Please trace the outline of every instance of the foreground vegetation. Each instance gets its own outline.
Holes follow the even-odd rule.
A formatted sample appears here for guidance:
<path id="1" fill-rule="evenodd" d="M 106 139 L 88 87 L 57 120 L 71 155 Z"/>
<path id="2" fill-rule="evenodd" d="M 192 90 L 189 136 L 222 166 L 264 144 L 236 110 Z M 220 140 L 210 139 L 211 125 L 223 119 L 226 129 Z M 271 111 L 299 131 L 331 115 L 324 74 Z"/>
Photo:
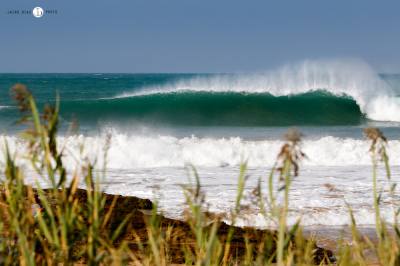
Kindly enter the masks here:
<path id="1" fill-rule="evenodd" d="M 120 197 L 102 193 L 99 180 L 106 175 L 106 165 L 100 173 L 94 170 L 97 165 L 82 158 L 75 169 L 66 169 L 63 163 L 64 148 L 56 142 L 59 123 L 59 101 L 53 106 L 46 105 L 40 113 L 31 94 L 24 85 L 18 84 L 11 89 L 22 114 L 21 122 L 29 128 L 22 134 L 30 149 L 24 157 L 29 158 L 32 168 L 40 176 L 48 181 L 51 187 L 43 190 L 37 182 L 35 187 L 27 186 L 24 180 L 27 174 L 18 164 L 16 157 L 5 142 L 5 163 L 2 167 L 0 187 L 0 265 L 64 264 L 115 265 L 125 264 L 142 265 L 166 265 L 174 263 L 193 265 L 332 265 L 366 265 L 370 263 L 365 256 L 366 252 L 374 252 L 380 265 L 400 265 L 399 255 L 400 233 L 397 218 L 399 211 L 395 202 L 396 186 L 392 183 L 385 138 L 379 130 L 371 128 L 365 130 L 366 137 L 372 141 L 370 149 L 372 164 L 373 204 L 375 211 L 375 218 L 377 242 L 360 235 L 350 205 L 349 209 L 352 237 L 351 243 L 340 243 L 336 254 L 317 247 L 314 240 L 304 238 L 300 220 L 292 227 L 287 226 L 291 181 L 299 174 L 299 163 L 306 156 L 301 150 L 301 135 L 296 131 L 290 131 L 286 136 L 286 141 L 277 157 L 276 163 L 267 177 L 268 193 L 263 195 L 261 181 L 252 194 L 252 202 L 266 219 L 276 223 L 276 231 L 234 227 L 243 207 L 242 203 L 246 178 L 246 163 L 242 164 L 239 175 L 236 202 L 228 217 L 220 217 L 207 212 L 199 178 L 193 166 L 191 170 L 195 183 L 191 186 L 183 187 L 187 205 L 186 221 L 170 220 L 158 214 L 156 203 L 133 197 Z M 383 220 L 380 213 L 380 203 L 385 195 L 377 180 L 377 168 L 380 163 L 384 164 L 390 186 L 388 197 L 392 200 L 394 216 L 393 224 L 389 226 Z M 223 219 L 230 219 L 231 225 L 224 224 Z"/>

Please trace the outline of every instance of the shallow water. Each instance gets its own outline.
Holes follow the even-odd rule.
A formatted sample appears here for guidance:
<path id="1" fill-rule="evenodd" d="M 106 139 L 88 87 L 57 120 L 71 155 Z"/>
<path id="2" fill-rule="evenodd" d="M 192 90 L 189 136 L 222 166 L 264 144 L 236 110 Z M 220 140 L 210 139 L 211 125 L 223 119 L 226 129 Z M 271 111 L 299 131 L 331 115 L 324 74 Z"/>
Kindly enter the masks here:
<path id="1" fill-rule="evenodd" d="M 346 225 L 350 222 L 347 204 L 353 209 L 358 225 L 365 226 L 374 226 L 374 215 L 372 195 L 372 178 L 369 166 L 348 166 L 344 167 L 330 166 L 308 166 L 301 169 L 300 176 L 293 179 L 290 195 L 290 208 L 289 223 L 294 224 L 300 216 L 304 226 L 337 226 Z M 109 170 L 107 177 L 101 181 L 102 187 L 106 193 L 135 196 L 155 200 L 159 203 L 160 211 L 170 218 L 184 219 L 183 212 L 186 207 L 183 187 L 194 183 L 194 179 L 190 177 L 190 170 L 177 167 L 161 167 L 154 169 L 150 168 L 126 170 Z M 226 214 L 234 208 L 237 192 L 238 167 L 200 167 L 196 169 L 200 176 L 201 188 L 206 197 L 205 209 L 217 214 Z M 246 183 L 243 204 L 250 207 L 243 211 L 238 224 L 243 225 L 262 227 L 275 227 L 274 222 L 260 215 L 258 206 L 251 203 L 252 190 L 257 186 L 259 177 L 261 178 L 263 191 L 266 197 L 268 168 L 249 168 L 247 172 L 249 176 Z M 385 189 L 382 204 L 382 214 L 389 223 L 393 218 L 392 202 L 398 205 L 399 201 L 398 197 L 392 201 Z M 400 166 L 392 167 L 393 172 L 392 181 L 400 182 Z M 384 169 L 379 169 L 380 185 L 388 187 Z M 30 179 L 29 182 L 33 183 L 35 179 Z M 46 182 L 41 182 L 44 187 Z"/>

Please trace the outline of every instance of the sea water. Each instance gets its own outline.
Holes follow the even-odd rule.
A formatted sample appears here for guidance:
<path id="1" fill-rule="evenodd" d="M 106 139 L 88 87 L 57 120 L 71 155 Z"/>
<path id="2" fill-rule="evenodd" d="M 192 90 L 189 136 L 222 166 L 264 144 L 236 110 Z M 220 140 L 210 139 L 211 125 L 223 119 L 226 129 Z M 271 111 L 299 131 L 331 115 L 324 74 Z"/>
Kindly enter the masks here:
<path id="1" fill-rule="evenodd" d="M 209 211 L 221 214 L 229 213 L 235 201 L 240 164 L 246 161 L 248 165 L 244 204 L 250 205 L 241 215 L 240 224 L 259 226 L 272 226 L 271 221 L 265 220 L 250 199 L 251 193 L 260 181 L 266 193 L 268 175 L 284 142 L 283 136 L 289 128 L 296 127 L 304 134 L 301 146 L 307 157 L 300 163 L 300 175 L 294 178 L 290 196 L 290 222 L 294 223 L 300 216 L 304 225 L 341 225 L 349 223 L 348 204 L 353 208 L 359 225 L 370 225 L 374 223 L 372 204 L 372 166 L 369 151 L 370 144 L 362 134 L 363 128 L 372 126 L 380 128 L 388 139 L 388 151 L 392 173 L 392 181 L 400 182 L 400 103 L 398 97 L 400 90 L 400 75 L 375 73 L 365 62 L 357 60 L 327 60 L 323 61 L 307 61 L 257 73 L 213 74 L 114 74 L 107 73 L 85 74 L 0 74 L 0 120 L 2 138 L 7 140 L 12 151 L 16 153 L 19 163 L 29 173 L 33 170 L 23 156 L 28 147 L 18 134 L 25 126 L 15 123 L 20 115 L 10 95 L 10 88 L 16 83 L 27 84 L 40 106 L 54 102 L 57 94 L 61 97 L 61 126 L 59 142 L 64 149 L 64 161 L 71 171 L 79 168 L 83 160 L 95 162 L 99 171 L 106 162 L 107 172 L 101 181 L 103 189 L 109 193 L 140 196 L 158 201 L 162 212 L 172 218 L 181 218 L 185 207 L 182 186 L 194 181 L 189 166 L 197 168 Z M 386 196 L 383 201 L 383 215 L 388 221 L 392 221 L 392 203 L 397 204 L 397 200 Z M 383 192 L 388 186 L 383 168 L 379 168 L 379 178 Z M 79 121 L 79 131 L 69 131 L 71 121 Z M 112 136 L 110 146 L 104 159 L 108 136 Z M 27 182 L 37 182 L 35 175 L 30 174 Z M 38 178 L 42 185 L 46 185 L 46 180 Z"/>

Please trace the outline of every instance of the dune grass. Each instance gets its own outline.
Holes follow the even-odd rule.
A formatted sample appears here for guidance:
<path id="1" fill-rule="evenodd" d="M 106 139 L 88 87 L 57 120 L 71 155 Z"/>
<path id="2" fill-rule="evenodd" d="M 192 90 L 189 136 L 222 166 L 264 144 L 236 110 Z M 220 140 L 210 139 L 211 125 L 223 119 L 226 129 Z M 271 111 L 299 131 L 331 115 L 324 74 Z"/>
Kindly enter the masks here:
<path id="1" fill-rule="evenodd" d="M 40 113 L 31 92 L 23 84 L 17 84 L 11 89 L 22 115 L 20 122 L 26 124 L 27 128 L 22 135 L 29 148 L 24 157 L 29 158 L 33 170 L 51 184 L 51 189 L 42 189 L 38 182 L 33 188 L 24 182 L 26 174 L 18 164 L 16 154 L 12 154 L 5 141 L 5 163 L 1 168 L 0 195 L 0 265 L 50 265 L 61 264 L 70 265 L 78 263 L 92 265 L 170 265 L 174 260 L 172 241 L 185 242 L 171 226 L 163 227 L 155 201 L 146 223 L 146 236 L 142 237 L 135 229 L 128 226 L 128 222 L 133 216 L 129 213 L 119 218 L 117 224 L 111 222 L 114 208 L 118 208 L 116 197 L 109 203 L 99 185 L 101 177 L 95 169 L 96 165 L 83 159 L 76 169 L 66 169 L 62 160 L 64 151 L 57 141 L 59 122 L 59 99 L 54 106 L 46 105 Z M 207 213 L 206 201 L 196 169 L 191 167 L 194 185 L 182 187 L 186 200 L 186 224 L 193 241 L 179 246 L 183 255 L 182 264 L 190 265 L 369 265 L 364 253 L 374 251 L 379 265 L 400 265 L 399 254 L 400 232 L 397 219 L 399 211 L 395 202 L 396 186 L 392 183 L 388 156 L 386 152 L 387 140 L 378 129 L 370 128 L 365 130 L 366 137 L 371 140 L 370 150 L 372 163 L 373 205 L 375 212 L 376 234 L 378 241 L 372 241 L 360 234 L 350 205 L 349 212 L 352 243 L 340 242 L 335 258 L 326 253 L 317 255 L 315 241 L 304 237 L 300 219 L 294 226 L 288 227 L 287 220 L 289 209 L 291 182 L 298 175 L 300 162 L 306 156 L 301 150 L 301 134 L 294 130 L 287 132 L 286 140 L 270 173 L 266 178 L 268 186 L 267 195 L 262 194 L 261 181 L 254 191 L 254 203 L 265 218 L 275 222 L 277 230 L 266 233 L 261 241 L 255 241 L 250 235 L 243 238 L 244 253 L 233 252 L 237 237 L 235 227 L 229 226 L 222 238 L 220 233 L 224 226 L 223 219 L 228 218 L 234 226 L 243 208 L 244 189 L 247 178 L 245 162 L 240 166 L 236 202 L 228 217 L 220 217 Z M 380 205 L 384 195 L 377 178 L 377 168 L 380 163 L 384 164 L 390 187 L 389 196 L 393 201 L 394 222 L 389 225 L 381 218 Z M 128 231 L 135 237 L 128 242 L 121 236 Z M 82 182 L 85 188 L 85 198 L 78 192 L 78 186 Z M 128 244 L 135 241 L 135 250 Z M 101 174 L 107 174 L 105 166 Z M 67 179 L 67 173 L 73 174 Z"/>

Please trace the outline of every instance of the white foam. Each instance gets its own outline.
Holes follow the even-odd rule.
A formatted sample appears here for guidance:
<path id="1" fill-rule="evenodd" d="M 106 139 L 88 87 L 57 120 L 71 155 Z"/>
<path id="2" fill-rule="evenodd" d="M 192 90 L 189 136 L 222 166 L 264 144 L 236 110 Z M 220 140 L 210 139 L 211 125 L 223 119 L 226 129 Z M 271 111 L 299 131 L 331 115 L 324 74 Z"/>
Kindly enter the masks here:
<path id="1" fill-rule="evenodd" d="M 290 192 L 290 209 L 288 222 L 292 225 L 301 217 L 303 226 L 313 226 L 317 225 L 332 226 L 346 225 L 350 223 L 349 209 L 346 203 L 352 207 L 358 225 L 373 226 L 375 220 L 373 207 L 371 166 L 305 166 L 300 168 L 300 176 L 294 178 Z M 104 183 L 107 192 L 125 195 L 131 195 L 158 200 L 162 212 L 172 218 L 182 218 L 185 202 L 185 198 L 180 185 L 188 182 L 188 173 L 181 168 L 169 168 L 142 169 L 121 171 L 112 171 Z M 237 180 L 239 171 L 239 167 L 197 167 L 207 204 L 211 212 L 229 214 L 235 204 L 237 192 Z M 253 188 L 258 184 L 258 178 L 261 178 L 264 195 L 267 195 L 267 177 L 270 170 L 266 167 L 248 168 L 248 176 L 244 192 L 245 196 L 242 203 L 246 204 L 250 203 L 247 196 L 252 194 Z M 272 222 L 261 215 L 256 205 L 251 204 L 241 214 L 238 224 L 263 227 L 268 226 L 275 226 Z M 386 188 L 381 203 L 381 214 L 387 222 L 393 222 L 393 211 Z M 385 182 L 385 171 L 381 166 L 378 171 L 379 186 L 390 187 Z M 395 165 L 392 169 L 392 181 L 398 183 L 400 179 L 400 167 Z"/>
<path id="2" fill-rule="evenodd" d="M 244 140 L 238 137 L 222 138 L 207 138 L 189 137 L 179 138 L 171 136 L 153 136 L 131 135 L 114 132 L 111 138 L 111 144 L 108 153 L 108 167 L 118 169 L 150 168 L 161 167 L 182 167 L 189 163 L 199 167 L 239 166 L 244 160 L 248 160 L 249 166 L 254 167 L 272 166 L 283 142 L 279 140 Z M 308 158 L 303 161 L 303 165 L 316 166 L 371 165 L 371 160 L 368 152 L 369 146 L 369 141 L 328 136 L 313 140 L 306 140 L 301 144 Z M 107 138 L 103 135 L 85 137 L 81 135 L 65 137 L 59 137 L 60 146 L 65 147 L 65 162 L 72 166 L 83 157 L 93 161 L 98 160 L 99 165 L 104 164 L 101 160 Z M 388 152 L 392 165 L 400 165 L 399 161 L 394 159 L 400 157 L 400 141 L 392 140 L 388 142 Z M 26 145 L 16 137 L 6 136 L 9 146 L 21 156 L 25 153 Z M 87 148 L 81 151 L 81 144 Z M 4 160 L 0 156 L 0 161 Z"/>
<path id="3" fill-rule="evenodd" d="M 176 93 L 188 91 L 197 92 L 227 92 L 250 93 L 268 93 L 277 96 L 298 94 L 323 89 L 335 95 L 340 96 L 346 95 L 353 98 L 360 107 L 361 111 L 369 118 L 373 120 L 384 121 L 400 121 L 400 105 L 392 88 L 383 80 L 376 73 L 370 66 L 361 60 L 351 59 L 344 59 L 340 60 L 309 60 L 301 63 L 288 65 L 282 67 L 277 70 L 254 74 L 220 75 L 208 77 L 200 77 L 187 80 L 181 80 L 175 83 L 156 87 L 147 87 L 135 92 L 126 92 L 114 98 L 132 97 L 151 94 L 162 93 Z"/>
<path id="4" fill-rule="evenodd" d="M 283 142 L 278 140 L 244 140 L 240 138 L 178 138 L 170 136 L 151 136 L 129 135 L 113 132 L 111 139 L 111 144 L 108 157 L 108 172 L 106 180 L 102 183 L 105 190 L 110 193 L 125 195 L 131 195 L 159 200 L 161 210 L 170 217 L 181 218 L 184 200 L 181 184 L 188 182 L 188 176 L 183 167 L 186 163 L 192 163 L 198 169 L 202 184 L 210 207 L 210 211 L 228 213 L 235 203 L 237 188 L 236 184 L 240 164 L 243 160 L 248 159 L 250 177 L 247 181 L 245 192 L 250 193 L 257 183 L 259 176 L 263 181 L 263 189 L 267 189 L 266 178 Z M 371 192 L 371 164 L 368 141 L 330 137 L 323 137 L 315 140 L 304 140 L 303 149 L 308 157 L 301 166 L 300 176 L 294 179 L 290 197 L 290 214 L 289 221 L 292 225 L 301 216 L 303 225 L 341 225 L 349 223 L 349 215 L 345 201 L 353 207 L 359 225 L 371 225 L 374 221 Z M 102 135 L 90 137 L 78 136 L 59 137 L 60 148 L 64 147 L 64 161 L 70 171 L 77 170 L 82 162 L 82 158 L 93 162 L 97 161 L 97 166 L 101 168 L 104 149 L 108 138 Z M 16 152 L 18 164 L 30 172 L 29 163 L 25 158 L 27 145 L 16 136 L 3 136 L 8 143 L 12 153 Z M 393 172 L 392 181 L 400 182 L 400 164 L 397 159 L 400 155 L 400 141 L 388 141 L 388 151 Z M 262 218 L 254 206 L 249 212 L 243 214 L 239 224 L 257 226 L 271 226 L 270 222 Z M 392 220 L 390 203 L 382 200 L 382 214 L 388 222 Z M 27 174 L 27 182 L 35 184 L 35 174 Z M 380 184 L 384 181 L 384 169 L 379 168 Z M 0 154 L 0 167 L 4 166 L 4 155 Z M 0 142 L 0 151 L 4 150 L 4 138 Z M 328 183 L 334 189 L 324 186 Z"/>
<path id="5" fill-rule="evenodd" d="M 116 133 L 112 137 L 108 164 L 110 168 L 125 169 L 151 167 L 180 167 L 190 163 L 196 166 L 216 167 L 223 166 L 237 166 L 246 159 L 251 167 L 272 166 L 283 142 L 278 140 L 247 141 L 237 137 L 215 139 L 191 137 L 179 138 L 168 136 L 151 137 L 130 135 Z M 306 140 L 303 144 L 303 149 L 308 158 L 303 165 L 335 166 L 352 165 L 367 165 L 371 164 L 370 156 L 368 152 L 369 142 L 365 140 L 343 139 L 328 136 L 315 140 Z M 87 152 L 87 156 L 94 158 L 104 146 L 105 141 L 103 137 L 86 137 L 84 143 L 92 149 Z M 389 156 L 394 159 L 390 162 L 396 166 L 400 163 L 393 158 L 400 158 L 400 140 L 389 141 L 388 150 Z M 64 138 L 63 140 L 71 152 L 76 154 L 78 150 L 78 143 L 83 141 L 83 136 Z"/>

